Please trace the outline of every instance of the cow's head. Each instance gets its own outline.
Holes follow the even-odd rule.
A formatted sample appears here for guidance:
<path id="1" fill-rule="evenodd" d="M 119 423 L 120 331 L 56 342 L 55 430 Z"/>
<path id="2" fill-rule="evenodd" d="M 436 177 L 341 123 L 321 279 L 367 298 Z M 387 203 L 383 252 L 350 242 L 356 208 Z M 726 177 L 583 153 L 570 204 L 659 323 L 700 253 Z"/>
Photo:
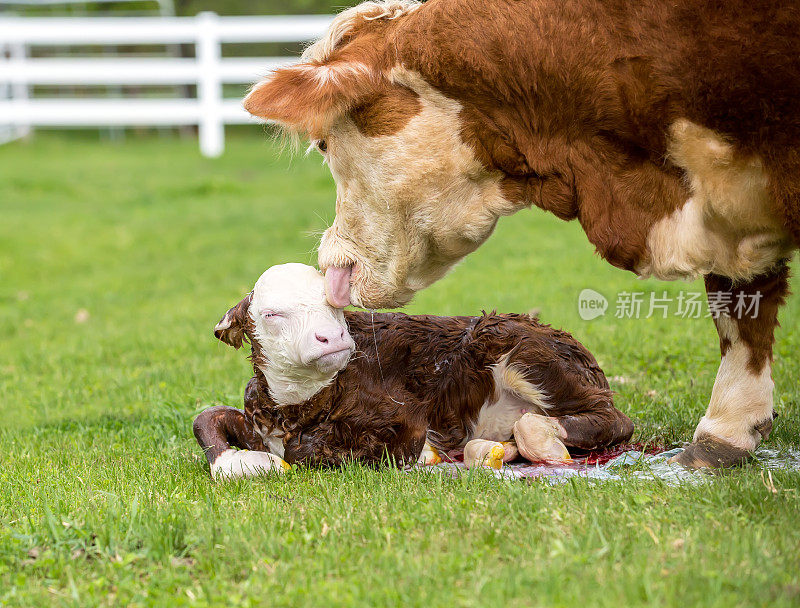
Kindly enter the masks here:
<path id="1" fill-rule="evenodd" d="M 336 219 L 323 235 L 319 250 L 319 266 L 326 271 L 327 300 L 336 306 L 392 307 L 408 302 L 415 292 L 442 277 L 456 262 L 479 246 L 491 233 L 499 216 L 511 212 L 510 203 L 502 196 L 499 173 L 487 170 L 476 158 L 474 150 L 462 139 L 461 104 L 428 84 L 417 72 L 407 69 L 394 58 L 393 29 L 417 9 L 417 2 L 367 2 L 339 15 L 326 36 L 307 50 L 300 64 L 278 70 L 254 87 L 243 104 L 255 116 L 274 120 L 288 130 L 308 137 L 326 159 L 337 185 Z"/>
<path id="2" fill-rule="evenodd" d="M 252 292 L 227 312 L 214 329 L 216 338 L 238 349 L 246 337 L 253 345 L 254 363 L 265 376 L 272 396 L 280 403 L 299 403 L 305 401 L 333 379 L 338 372 L 346 366 L 355 347 L 354 342 L 348 331 L 342 310 L 332 307 L 326 302 L 323 276 L 313 267 L 291 263 L 271 267 L 261 275 Z"/>

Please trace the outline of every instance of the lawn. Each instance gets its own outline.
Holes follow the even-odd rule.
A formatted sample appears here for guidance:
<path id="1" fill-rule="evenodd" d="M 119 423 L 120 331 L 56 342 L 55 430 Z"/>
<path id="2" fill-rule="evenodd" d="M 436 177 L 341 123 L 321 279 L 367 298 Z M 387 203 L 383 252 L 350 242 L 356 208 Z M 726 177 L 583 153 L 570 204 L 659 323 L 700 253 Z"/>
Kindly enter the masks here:
<path id="1" fill-rule="evenodd" d="M 202 159 L 193 140 L 140 138 L 122 145 L 47 134 L 0 150 L 0 605 L 90 605 L 450 606 L 797 606 L 800 602 L 800 473 L 744 468 L 701 484 L 675 487 L 632 479 L 598 486 L 581 480 L 554 487 L 541 483 L 500 483 L 479 472 L 452 480 L 356 466 L 330 471 L 296 469 L 285 476 L 214 485 L 190 429 L 194 414 L 213 404 L 238 405 L 249 373 L 246 357 L 213 339 L 211 328 L 269 265 L 289 261 L 314 263 L 316 238 L 333 216 L 334 184 L 318 156 L 289 158 L 264 136 L 231 137 L 223 159 Z M 616 293 L 701 291 L 701 285 L 640 281 L 599 261 L 576 223 L 565 224 L 537 210 L 502 220 L 488 243 L 407 307 L 410 312 L 471 315 L 482 310 L 539 311 L 543 320 L 571 331 L 598 357 L 617 392 L 617 405 L 637 422 L 636 439 L 671 446 L 689 438 L 709 395 L 718 364 L 717 338 L 709 319 L 615 319 Z M 785 450 L 800 443 L 798 296 L 782 312 L 774 372 L 779 419 L 767 446 Z M 578 316 L 578 293 L 588 287 L 603 293 L 611 302 L 606 316 L 587 322 Z"/>

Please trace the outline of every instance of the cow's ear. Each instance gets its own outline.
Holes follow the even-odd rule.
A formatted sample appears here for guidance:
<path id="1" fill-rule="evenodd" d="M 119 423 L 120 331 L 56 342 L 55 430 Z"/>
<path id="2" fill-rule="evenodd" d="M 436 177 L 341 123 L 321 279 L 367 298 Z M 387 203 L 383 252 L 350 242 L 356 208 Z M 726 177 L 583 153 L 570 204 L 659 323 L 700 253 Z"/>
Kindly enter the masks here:
<path id="1" fill-rule="evenodd" d="M 309 62 L 275 70 L 271 75 L 255 85 L 243 101 L 244 108 L 254 116 L 275 121 L 292 130 L 312 135 L 324 132 L 336 118 L 344 113 L 361 99 L 371 94 L 380 83 L 381 75 L 362 62 L 338 60 L 321 63 Z"/>
<path id="2" fill-rule="evenodd" d="M 236 305 L 228 310 L 224 316 L 214 328 L 214 336 L 218 339 L 237 349 L 241 347 L 244 339 L 246 338 L 245 330 L 249 321 L 249 309 L 252 299 L 252 291 Z"/>

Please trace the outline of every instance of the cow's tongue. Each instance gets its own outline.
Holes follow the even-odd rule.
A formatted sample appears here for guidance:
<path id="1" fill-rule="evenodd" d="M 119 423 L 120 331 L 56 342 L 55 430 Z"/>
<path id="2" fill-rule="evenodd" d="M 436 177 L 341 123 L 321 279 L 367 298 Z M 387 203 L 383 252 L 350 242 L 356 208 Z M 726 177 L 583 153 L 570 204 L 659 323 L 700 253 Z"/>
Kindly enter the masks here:
<path id="1" fill-rule="evenodd" d="M 325 274 L 325 281 L 326 297 L 330 305 L 337 308 L 344 308 L 350 304 L 350 284 L 352 265 L 345 268 L 337 267 L 327 267 Z"/>

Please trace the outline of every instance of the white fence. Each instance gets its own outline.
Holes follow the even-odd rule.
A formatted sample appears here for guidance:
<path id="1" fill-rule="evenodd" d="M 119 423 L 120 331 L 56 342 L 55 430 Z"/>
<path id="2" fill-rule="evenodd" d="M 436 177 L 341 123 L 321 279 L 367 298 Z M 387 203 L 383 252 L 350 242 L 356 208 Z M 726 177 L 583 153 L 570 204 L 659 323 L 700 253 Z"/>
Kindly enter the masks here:
<path id="1" fill-rule="evenodd" d="M 301 42 L 317 38 L 324 32 L 332 16 L 223 17 L 207 12 L 194 17 L 48 18 L 0 17 L 0 95 L 5 89 L 6 99 L 0 98 L 0 123 L 22 134 L 35 127 L 166 126 L 198 125 L 201 152 L 207 156 L 219 156 L 224 150 L 225 124 L 243 124 L 254 120 L 241 108 L 241 98 L 225 99 L 222 85 L 254 82 L 273 68 L 297 60 L 290 57 L 222 58 L 222 43 Z M 110 98 L 42 98 L 29 94 L 33 85 L 83 86 L 88 85 L 188 85 L 197 84 L 197 97 L 172 99 Z M 144 45 L 195 44 L 196 52 L 193 58 L 151 57 L 86 57 L 32 58 L 28 50 L 35 45 Z"/>

